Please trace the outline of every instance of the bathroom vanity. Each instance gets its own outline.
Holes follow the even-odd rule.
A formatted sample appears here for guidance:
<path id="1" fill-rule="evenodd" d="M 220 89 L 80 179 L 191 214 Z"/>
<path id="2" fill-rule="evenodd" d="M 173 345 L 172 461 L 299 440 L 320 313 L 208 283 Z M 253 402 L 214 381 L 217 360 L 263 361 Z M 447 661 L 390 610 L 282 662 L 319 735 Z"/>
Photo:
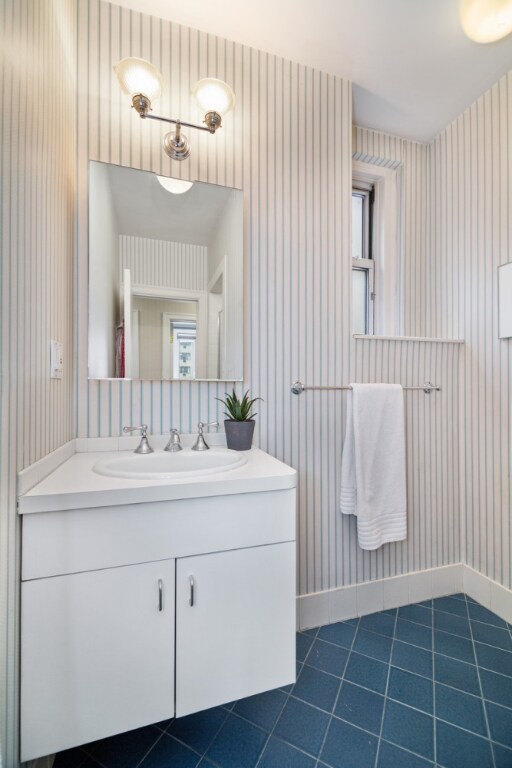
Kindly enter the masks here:
<path id="1" fill-rule="evenodd" d="M 243 453 L 248 462 L 228 471 L 147 479 L 102 475 L 93 469 L 131 454 L 77 453 L 20 499 L 19 510 L 23 517 L 21 659 L 21 756 L 24 761 L 173 717 L 178 717 L 294 682 L 295 676 L 295 544 L 296 472 L 258 449 Z"/>

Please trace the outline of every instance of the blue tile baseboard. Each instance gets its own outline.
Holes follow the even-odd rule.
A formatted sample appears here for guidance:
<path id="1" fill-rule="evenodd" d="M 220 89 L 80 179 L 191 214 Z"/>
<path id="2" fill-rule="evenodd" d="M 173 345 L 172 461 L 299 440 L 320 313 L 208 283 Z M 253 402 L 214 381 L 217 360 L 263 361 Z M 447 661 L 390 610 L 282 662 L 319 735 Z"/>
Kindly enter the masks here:
<path id="1" fill-rule="evenodd" d="M 512 768 L 512 626 L 465 594 L 457 593 L 452 596 L 426 600 L 403 608 L 387 610 L 297 634 L 298 675 L 296 684 L 186 717 L 150 726 L 57 755 L 54 768 Z"/>

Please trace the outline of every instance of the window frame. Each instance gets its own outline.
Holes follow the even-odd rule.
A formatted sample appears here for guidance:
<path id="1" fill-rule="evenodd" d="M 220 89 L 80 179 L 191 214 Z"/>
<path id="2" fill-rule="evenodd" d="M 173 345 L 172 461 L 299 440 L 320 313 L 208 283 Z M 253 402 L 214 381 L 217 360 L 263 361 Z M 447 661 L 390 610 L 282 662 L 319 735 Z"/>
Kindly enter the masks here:
<path id="1" fill-rule="evenodd" d="M 401 165 L 390 168 L 356 160 L 352 161 L 352 188 L 358 183 L 373 185 L 374 191 L 372 238 L 371 242 L 373 267 L 373 312 L 373 328 L 366 335 L 384 335 L 395 336 L 400 334 L 398 306 L 400 293 L 399 246 L 399 224 L 398 220 L 399 206 L 398 196 L 401 183 Z M 352 269 L 356 266 L 352 261 Z"/>
<path id="2" fill-rule="evenodd" d="M 363 198 L 362 254 L 362 258 L 352 257 L 352 274 L 356 271 L 361 271 L 365 273 L 366 277 L 365 327 L 365 335 L 373 335 L 374 331 L 375 269 L 375 262 L 373 258 L 373 247 L 374 185 L 353 176 L 352 183 L 352 197 L 357 196 Z"/>

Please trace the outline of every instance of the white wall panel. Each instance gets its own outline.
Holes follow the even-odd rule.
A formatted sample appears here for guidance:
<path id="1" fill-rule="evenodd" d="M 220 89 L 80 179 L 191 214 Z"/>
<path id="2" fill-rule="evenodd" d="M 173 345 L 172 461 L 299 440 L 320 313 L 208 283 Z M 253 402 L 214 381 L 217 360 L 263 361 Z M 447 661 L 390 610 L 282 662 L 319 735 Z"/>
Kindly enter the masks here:
<path id="1" fill-rule="evenodd" d="M 352 141 L 350 84 L 320 72 L 203 33 L 103 3 L 80 1 L 79 6 L 79 179 L 86 179 L 88 159 L 131 165 L 166 174 L 239 187 L 244 190 L 245 318 L 245 387 L 262 396 L 257 423 L 259 445 L 298 469 L 299 497 L 299 592 L 305 593 L 456 561 L 459 554 L 458 500 L 445 459 L 451 441 L 444 444 L 437 465 L 434 461 L 438 436 L 433 426 L 444 408 L 450 410 L 457 379 L 457 351 L 405 342 L 391 346 L 376 342 L 377 358 L 364 341 L 355 349 L 351 334 L 349 242 Z M 409 447 L 411 537 L 405 545 L 386 547 L 368 558 L 358 550 L 353 521 L 342 520 L 338 512 L 339 469 L 344 429 L 344 395 L 310 392 L 296 399 L 288 390 L 297 375 L 310 384 L 346 383 L 350 380 L 422 382 L 424 377 L 444 381 L 443 393 L 424 403 L 422 393 L 413 394 L 408 430 L 421 442 Z M 229 383 L 87 382 L 86 337 L 87 189 L 80 182 L 79 259 L 78 418 L 78 436 L 118 435 L 124 424 L 147 422 L 156 433 L 175 427 L 192 432 L 198 420 L 222 415 L 214 398 L 223 394 Z M 188 93 L 196 80 L 207 75 L 222 77 L 234 87 L 237 106 L 215 138 L 188 130 L 193 144 L 191 160 L 172 164 L 159 148 L 163 128 L 139 120 L 119 92 L 110 67 L 127 54 L 146 57 L 162 70 L 167 82 L 158 110 L 190 121 L 199 118 Z M 362 152 L 407 167 L 403 214 L 406 218 L 422 198 L 413 226 L 405 228 L 407 258 L 423 263 L 427 195 L 425 146 L 359 130 L 356 134 Z M 417 313 L 406 318 L 411 333 L 425 325 L 425 299 Z M 432 495 L 423 485 L 428 458 L 428 473 L 438 484 Z M 433 525 L 438 538 L 432 546 L 424 540 Z M 101 99 L 91 86 L 103 82 Z"/>
<path id="2" fill-rule="evenodd" d="M 87 381 L 87 179 L 89 158 L 244 189 L 245 387 L 265 398 L 259 406 L 257 443 L 299 471 L 299 592 L 303 594 L 465 560 L 473 567 L 508 587 L 512 586 L 510 399 L 510 341 L 496 339 L 496 267 L 512 259 L 510 242 L 512 151 L 510 111 L 512 75 L 504 77 L 428 146 L 358 128 L 352 132 L 350 83 L 241 45 L 96 0 L 56 0 L 52 3 L 5 0 L 1 7 L 3 95 L 10 107 L 2 112 L 2 267 L 0 516 L 1 620 L 0 711 L 4 765 L 16 764 L 17 573 L 19 544 L 15 500 L 15 473 L 74 437 L 119 435 L 124 424 L 146 421 L 157 434 L 173 426 L 191 432 L 199 419 L 215 419 L 220 412 L 216 400 L 230 384 Z M 428 378 L 442 386 L 440 394 L 406 393 L 409 535 L 407 541 L 364 554 L 356 545 L 355 522 L 338 514 L 339 476 L 346 397 L 342 393 L 310 392 L 294 398 L 288 387 L 297 376 L 309 384 L 346 384 L 350 381 L 390 381 L 418 385 Z M 351 340 L 350 327 L 350 189 L 352 150 L 355 158 L 399 169 L 403 180 L 401 204 L 402 328 L 407 335 L 466 337 L 466 353 L 457 345 L 404 341 Z M 162 125 L 139 119 L 119 90 L 111 65 L 127 55 L 146 57 L 162 70 L 166 83 L 157 111 L 192 121 L 201 121 L 189 93 L 196 80 L 209 74 L 229 81 L 237 96 L 237 105 L 216 137 L 188 130 L 193 149 L 190 161 L 173 163 L 161 151 Z M 63 382 L 48 380 L 48 341 L 53 336 L 64 342 L 67 364 Z M 78 190 L 77 269 L 73 287 L 75 182 Z M 73 420 L 72 357 L 76 366 L 76 408 Z M 73 292 L 76 298 L 76 333 L 73 339 Z M 77 56 L 78 100 L 73 89 Z"/>
<path id="3" fill-rule="evenodd" d="M 470 566 L 507 587 L 512 587 L 511 462 L 511 340 L 499 340 L 497 332 L 497 266 L 512 260 L 510 225 L 512 218 L 512 123 L 509 115 L 512 102 L 512 73 L 508 73 L 440 134 L 431 146 L 432 246 L 430 256 L 432 275 L 432 303 L 436 310 L 432 316 L 429 332 L 466 338 L 465 365 L 461 388 L 461 458 L 464 468 L 461 493 L 464 502 L 466 531 L 463 558 Z"/>
<path id="4" fill-rule="evenodd" d="M 340 298 L 347 283 L 348 199 L 343 190 L 348 188 L 350 173 L 351 129 L 350 86 L 340 80 L 239 45 L 99 2 L 80 2 L 79 7 L 79 178 L 85 179 L 88 159 L 131 165 L 176 176 L 242 187 L 245 192 L 245 384 L 266 400 L 258 407 L 259 444 L 298 468 L 301 480 L 300 526 L 304 533 L 301 589 L 319 589 L 324 581 L 334 584 L 337 577 L 331 563 L 321 564 L 336 514 L 335 488 L 329 483 L 327 506 L 321 478 L 325 467 L 333 474 L 336 458 L 324 443 L 331 438 L 330 420 L 322 403 L 293 402 L 288 387 L 299 369 L 310 370 L 314 365 L 322 378 L 330 374 L 341 379 L 349 364 L 348 307 Z M 86 382 L 86 256 L 87 252 L 86 183 L 80 189 L 79 254 L 78 425 L 79 436 L 119 434 L 124 424 L 146 421 L 158 432 L 177 426 L 184 431 L 192 431 L 199 419 L 213 419 L 220 412 L 214 396 L 222 396 L 228 384 Z M 208 74 L 229 80 L 237 95 L 237 107 L 216 137 L 189 132 L 193 145 L 191 160 L 172 165 L 159 148 L 163 128 L 139 120 L 119 93 L 111 71 L 112 64 L 125 55 L 143 55 L 161 68 L 168 83 L 158 109 L 190 121 L 199 119 L 189 95 L 193 82 Z M 340 410 L 335 440 L 339 455 L 342 433 Z M 92 89 L 99 79 L 103 83 L 101 99 Z M 312 106 L 320 118 L 313 123 Z M 111 61 L 99 53 L 108 49 Z"/>
<path id="5" fill-rule="evenodd" d="M 74 260 L 75 168 L 75 131 L 76 9 L 74 0 L 56 0 L 50 3 L 31 0 L 5 0 L 0 5 L 1 88 L 4 107 L 0 116 L 1 152 L 0 266 L 1 314 L 0 341 L 0 402 L 1 406 L 0 483 L 0 743 L 3 765 L 9 768 L 18 762 L 18 675 L 19 525 L 16 503 L 16 472 L 50 453 L 73 437 L 73 319 L 72 308 Z M 52 337 L 64 343 L 64 379 L 49 379 L 49 344 Z"/>
<path id="6" fill-rule="evenodd" d="M 358 575 L 357 581 L 390 576 L 459 562 L 461 533 L 459 493 L 459 410 L 458 401 L 460 344 L 395 340 L 379 341 L 370 338 L 356 342 L 356 381 L 377 382 L 398 382 L 406 386 L 416 386 L 429 381 L 440 386 L 442 391 L 426 395 L 422 391 L 404 390 L 406 423 L 408 534 L 406 541 L 390 545 L 374 553 L 356 550 L 355 571 Z M 348 525 L 354 524 L 349 518 Z"/>
<path id="7" fill-rule="evenodd" d="M 194 290 L 206 290 L 208 280 L 207 247 L 124 235 L 120 235 L 119 239 L 120 271 L 120 277 L 122 281 L 122 272 L 124 268 L 132 270 L 132 284 Z"/>
<path id="8" fill-rule="evenodd" d="M 97 0 L 60 0 L 53 5 L 6 1 L 3 6 L 2 28 L 11 65 L 4 69 L 3 89 L 13 108 L 2 113 L 7 148 L 2 155 L 4 187 L 2 301 L 2 420 L 2 532 L 2 616 L 6 618 L 7 676 L 2 714 L 9 764 L 15 751 L 16 583 L 18 549 L 15 509 L 15 472 L 73 437 L 119 435 L 124 424 L 146 421 L 157 434 L 174 426 L 191 432 L 199 419 L 213 419 L 220 413 L 216 400 L 230 384 L 87 381 L 87 179 L 89 158 L 244 189 L 245 386 L 265 398 L 258 409 L 258 445 L 299 469 L 299 593 L 307 593 L 456 562 L 460 559 L 459 478 L 462 498 L 468 497 L 468 559 L 510 585 L 510 491 L 505 468 L 510 465 L 508 392 L 509 344 L 491 342 L 494 264 L 509 260 L 509 131 L 506 114 L 511 86 L 506 78 L 429 147 L 362 129 L 354 130 L 354 157 L 400 169 L 404 182 L 400 208 L 403 263 L 403 327 L 406 334 L 470 336 L 462 401 L 462 456 L 468 472 L 459 461 L 458 426 L 459 346 L 435 343 L 352 340 L 350 329 L 350 186 L 352 153 L 351 90 L 348 82 L 246 47 Z M 443 392 L 427 397 L 421 392 L 406 393 L 409 529 L 408 541 L 367 554 L 358 549 L 354 522 L 338 514 L 339 476 L 346 399 L 342 393 L 307 393 L 296 399 L 288 388 L 298 375 L 308 384 L 345 384 L 351 381 L 391 381 L 417 385 L 428 379 L 441 384 Z M 237 94 L 237 106 L 215 137 L 189 131 L 193 147 L 191 159 L 181 164 L 171 162 L 161 150 L 162 125 L 138 119 L 119 89 L 111 66 L 127 54 L 146 57 L 162 70 L 167 83 L 157 111 L 192 121 L 201 120 L 189 93 L 198 78 L 211 74 L 229 81 Z M 76 417 L 72 423 L 70 367 L 62 383 L 47 381 L 47 339 L 56 335 L 72 353 L 72 277 L 74 180 L 78 190 L 75 359 L 76 367 Z M 59 93 L 58 108 L 47 114 L 38 103 L 45 91 L 37 88 L 39 70 Z M 75 54 L 78 58 L 78 100 L 75 105 L 72 77 Z M 75 10 L 78 14 L 77 54 L 75 50 Z M 27 58 L 22 67 L 15 64 L 20 51 Z M 493 268 L 482 257 L 491 251 Z"/>

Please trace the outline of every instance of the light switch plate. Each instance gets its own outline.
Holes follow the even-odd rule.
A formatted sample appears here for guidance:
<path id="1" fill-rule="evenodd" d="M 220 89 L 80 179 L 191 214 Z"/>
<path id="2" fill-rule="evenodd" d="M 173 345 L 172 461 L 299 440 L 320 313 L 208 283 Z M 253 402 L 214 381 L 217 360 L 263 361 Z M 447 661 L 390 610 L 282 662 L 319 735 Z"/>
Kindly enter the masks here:
<path id="1" fill-rule="evenodd" d="M 63 344 L 60 342 L 52 339 L 50 343 L 50 378 L 63 379 Z"/>

